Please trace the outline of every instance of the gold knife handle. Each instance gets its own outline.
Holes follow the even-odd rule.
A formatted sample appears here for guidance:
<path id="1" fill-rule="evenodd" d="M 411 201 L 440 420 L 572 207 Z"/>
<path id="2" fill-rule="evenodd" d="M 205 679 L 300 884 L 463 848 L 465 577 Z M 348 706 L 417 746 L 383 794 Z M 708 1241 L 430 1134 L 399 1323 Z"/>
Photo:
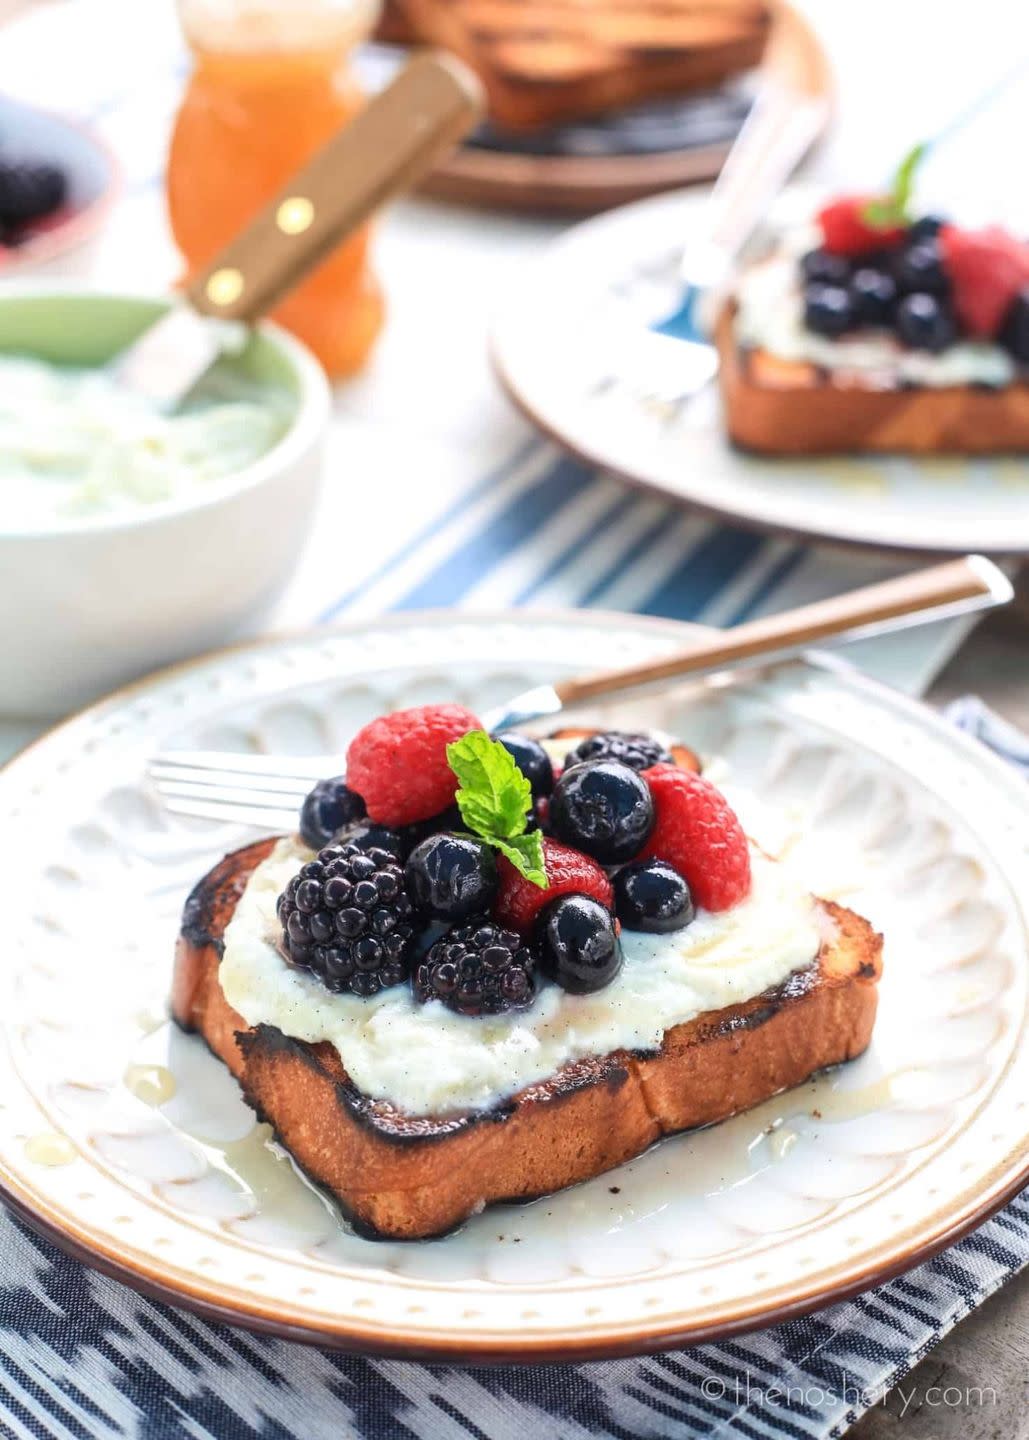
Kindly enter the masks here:
<path id="1" fill-rule="evenodd" d="M 453 57 L 427 53 L 414 59 L 386 89 L 376 96 L 281 189 L 271 202 L 205 268 L 188 279 L 184 295 L 198 313 L 252 323 L 266 313 L 313 268 L 389 199 L 411 187 L 480 117 L 483 107 L 481 86 L 470 70 Z"/>

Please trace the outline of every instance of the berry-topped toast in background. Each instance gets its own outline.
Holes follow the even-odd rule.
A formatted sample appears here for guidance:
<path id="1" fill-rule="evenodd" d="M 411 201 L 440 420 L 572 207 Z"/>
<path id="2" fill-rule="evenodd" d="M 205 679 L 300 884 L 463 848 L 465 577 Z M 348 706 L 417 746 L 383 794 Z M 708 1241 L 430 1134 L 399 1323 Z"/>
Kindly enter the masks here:
<path id="1" fill-rule="evenodd" d="M 1029 243 L 997 226 L 970 231 L 934 215 L 911 214 L 911 181 L 923 147 L 905 158 L 888 195 L 838 197 L 819 210 L 814 226 L 783 236 L 777 250 L 744 270 L 717 324 L 721 384 L 729 436 L 742 447 L 774 455 L 878 451 L 929 454 L 1018 452 L 1029 448 Z"/>
<path id="2" fill-rule="evenodd" d="M 702 774 L 695 754 L 656 735 L 567 730 L 545 742 L 514 732 L 490 737 L 460 705 L 433 705 L 389 714 L 364 726 L 348 747 L 345 776 L 320 782 L 302 805 L 299 835 L 263 841 L 228 856 L 197 885 L 186 903 L 176 963 L 172 1011 L 181 1026 L 198 1032 L 238 1078 L 245 1096 L 308 1175 L 332 1194 L 357 1227 L 368 1235 L 408 1240 L 442 1234 L 495 1200 L 536 1197 L 607 1171 L 670 1133 L 722 1120 L 863 1051 L 872 1035 L 882 940 L 861 916 L 808 894 L 787 871 L 749 842 L 726 798 Z"/>

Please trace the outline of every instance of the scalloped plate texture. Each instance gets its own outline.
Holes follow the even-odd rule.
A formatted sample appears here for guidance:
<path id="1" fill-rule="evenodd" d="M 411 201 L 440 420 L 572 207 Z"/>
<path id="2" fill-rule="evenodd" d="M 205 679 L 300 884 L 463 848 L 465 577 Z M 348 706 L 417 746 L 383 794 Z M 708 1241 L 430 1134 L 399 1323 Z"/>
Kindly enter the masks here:
<path id="1" fill-rule="evenodd" d="M 684 626 L 595 613 L 523 617 L 407 616 L 225 652 L 158 675 L 100 703 L 38 741 L 0 773 L 0 807 L 14 836 L 4 952 L 0 1092 L 0 1194 L 32 1223 L 82 1259 L 153 1295 L 235 1323 L 346 1348 L 470 1360 L 559 1360 L 658 1349 L 756 1328 L 871 1286 L 951 1242 L 1024 1185 L 1029 1169 L 1029 1048 L 1025 1035 L 1029 821 L 1021 790 L 1001 763 L 921 708 L 840 668 L 797 662 L 590 712 L 600 722 L 661 725 L 698 747 L 758 841 L 802 874 L 811 889 L 862 910 L 887 936 L 875 1039 L 864 1057 L 717 1127 L 670 1139 L 620 1169 L 531 1205 L 493 1207 L 447 1238 L 405 1245 L 359 1239 L 297 1171 L 202 1044 L 168 1022 L 166 1005 L 179 912 L 192 883 L 224 852 L 254 837 L 252 830 L 168 816 L 145 786 L 145 761 L 156 749 L 197 746 L 296 754 L 340 751 L 362 722 L 388 709 L 445 698 L 485 706 L 546 678 L 653 658 L 683 644 Z"/>

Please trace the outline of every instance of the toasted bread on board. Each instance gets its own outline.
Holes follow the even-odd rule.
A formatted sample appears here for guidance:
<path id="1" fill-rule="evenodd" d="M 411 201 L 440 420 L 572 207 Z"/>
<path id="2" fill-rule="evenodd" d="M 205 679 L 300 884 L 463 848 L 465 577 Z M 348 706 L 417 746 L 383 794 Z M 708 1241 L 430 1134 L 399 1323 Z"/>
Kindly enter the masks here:
<path id="1" fill-rule="evenodd" d="M 760 62 L 769 31 L 770 13 L 762 0 L 564 0 L 399 0 L 399 9 L 413 33 L 426 42 L 453 50 L 477 71 L 488 93 L 491 118 L 504 127 L 525 128 L 553 124 L 626 106 L 657 95 L 708 89 Z"/>

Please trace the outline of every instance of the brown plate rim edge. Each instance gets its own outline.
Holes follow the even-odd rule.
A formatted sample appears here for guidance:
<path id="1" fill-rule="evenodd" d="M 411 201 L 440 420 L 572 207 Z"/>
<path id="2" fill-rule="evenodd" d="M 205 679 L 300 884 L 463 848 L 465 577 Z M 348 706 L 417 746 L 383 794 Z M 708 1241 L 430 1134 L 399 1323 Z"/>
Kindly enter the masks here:
<path id="1" fill-rule="evenodd" d="M 500 388 L 514 408 L 543 437 L 584 465 L 613 477 L 641 492 L 705 517 L 760 534 L 854 551 L 862 551 L 907 558 L 918 557 L 929 558 L 967 553 L 967 547 L 958 545 L 942 549 L 928 548 L 914 540 L 897 539 L 887 542 L 813 528 L 802 528 L 739 512 L 674 491 L 657 480 L 650 480 L 626 470 L 605 457 L 573 442 L 537 413 L 517 388 L 500 357 L 496 333 L 490 335 L 488 347 L 489 361 Z M 1029 541 L 1021 546 L 1004 550 L 979 546 L 978 552 L 996 559 L 1025 560 L 1029 555 Z M 724 445 L 736 449 L 727 434 L 723 434 Z M 817 456 L 801 457 L 800 462 L 818 460 Z M 917 457 L 901 456 L 917 463 Z"/>

